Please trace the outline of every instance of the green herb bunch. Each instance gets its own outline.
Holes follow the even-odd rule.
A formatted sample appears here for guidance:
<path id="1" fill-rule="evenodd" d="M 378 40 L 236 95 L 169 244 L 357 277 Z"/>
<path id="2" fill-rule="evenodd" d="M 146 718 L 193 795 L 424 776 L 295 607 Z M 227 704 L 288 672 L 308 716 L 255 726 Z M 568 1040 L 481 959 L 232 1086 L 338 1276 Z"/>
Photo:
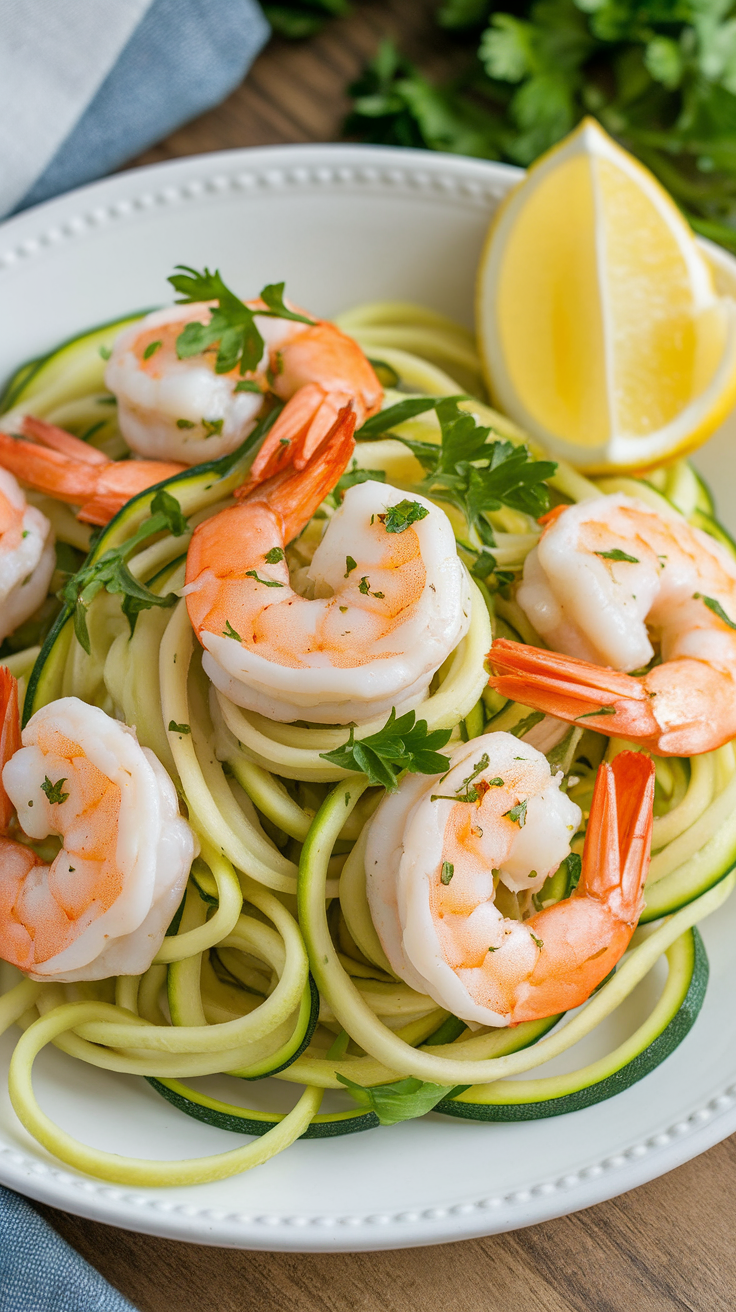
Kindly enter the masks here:
<path id="1" fill-rule="evenodd" d="M 354 102 L 345 130 L 362 140 L 431 148 L 527 166 L 569 132 L 586 115 L 593 115 L 623 146 L 641 159 L 667 188 L 697 231 L 736 251 L 736 0 L 539 0 L 502 5 L 488 0 L 444 0 L 437 14 L 440 25 L 469 35 L 475 51 L 464 74 L 444 87 L 431 84 L 387 41 L 351 90 Z"/>

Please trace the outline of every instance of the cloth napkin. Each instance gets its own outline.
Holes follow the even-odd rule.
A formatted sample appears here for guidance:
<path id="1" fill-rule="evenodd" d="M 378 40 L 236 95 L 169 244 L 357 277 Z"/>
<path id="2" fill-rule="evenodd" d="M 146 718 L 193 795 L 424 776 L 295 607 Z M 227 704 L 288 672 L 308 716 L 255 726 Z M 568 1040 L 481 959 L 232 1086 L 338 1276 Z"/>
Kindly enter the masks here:
<path id="1" fill-rule="evenodd" d="M 185 122 L 219 103 L 239 84 L 270 32 L 256 0 L 0 0 L 0 218 L 104 175 L 158 141 Z"/>
<path id="2" fill-rule="evenodd" d="M 0 218 L 109 173 L 193 117 L 219 103 L 239 84 L 270 33 L 256 0 L 0 0 Z M 49 1226 L 22 1197 L 0 1187 L 0 1312 L 136 1312 L 132 1304 L 116 1291 Z"/>
<path id="3" fill-rule="evenodd" d="M 135 1312 L 133 1305 L 115 1290 L 40 1217 L 26 1200 L 6 1189 L 0 1189 L 0 1309 L 4 1312 Z"/>

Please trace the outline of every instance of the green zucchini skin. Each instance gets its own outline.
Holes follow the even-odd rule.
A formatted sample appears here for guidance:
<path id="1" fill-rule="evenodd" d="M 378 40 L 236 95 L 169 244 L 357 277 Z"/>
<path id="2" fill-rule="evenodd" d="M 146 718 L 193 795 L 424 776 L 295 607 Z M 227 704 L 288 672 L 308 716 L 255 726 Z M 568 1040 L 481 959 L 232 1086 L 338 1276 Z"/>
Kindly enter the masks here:
<path id="1" fill-rule="evenodd" d="M 319 1013 L 320 1001 L 319 993 L 311 971 L 308 976 L 308 985 L 310 996 L 310 1010 L 306 1025 L 295 1049 L 277 1066 L 260 1070 L 258 1074 L 239 1077 L 251 1081 L 259 1080 L 274 1075 L 290 1066 L 308 1047 L 317 1025 Z"/>
<path id="2" fill-rule="evenodd" d="M 440 1101 L 433 1111 L 462 1119 L 490 1122 L 517 1122 L 547 1118 L 581 1110 L 613 1097 L 627 1089 L 653 1071 L 679 1046 L 694 1024 L 704 1001 L 709 975 L 709 963 L 703 942 L 697 928 L 690 930 L 693 942 L 692 970 L 688 988 L 680 1007 L 660 1034 L 628 1063 L 605 1078 L 576 1092 L 543 1101 L 518 1104 L 483 1104 L 463 1102 L 462 1098 Z"/>
<path id="3" fill-rule="evenodd" d="M 94 349 L 96 345 L 95 339 L 114 330 L 116 334 L 151 312 L 150 308 L 124 315 L 95 326 L 64 340 L 52 350 L 21 365 L 7 381 L 0 394 L 0 415 L 37 394 L 43 373 L 59 356 L 66 355 L 70 358 L 87 347 Z"/>
<path id="4" fill-rule="evenodd" d="M 184 1113 L 206 1124 L 235 1133 L 262 1136 L 283 1118 L 280 1114 L 256 1113 L 244 1108 L 242 1115 L 206 1106 L 192 1098 L 184 1095 L 170 1085 L 178 1082 L 164 1082 L 152 1077 L 145 1077 L 148 1084 L 161 1096 Z M 379 1127 L 378 1118 L 374 1112 L 349 1112 L 332 1115 L 323 1115 L 313 1121 L 301 1137 L 303 1139 L 320 1139 L 337 1137 Z"/>

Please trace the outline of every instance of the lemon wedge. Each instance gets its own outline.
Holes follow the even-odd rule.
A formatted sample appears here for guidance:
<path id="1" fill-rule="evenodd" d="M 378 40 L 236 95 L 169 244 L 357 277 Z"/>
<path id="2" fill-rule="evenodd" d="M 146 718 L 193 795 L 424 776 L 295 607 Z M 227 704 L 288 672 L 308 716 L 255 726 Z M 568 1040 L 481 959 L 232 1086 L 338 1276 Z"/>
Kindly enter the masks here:
<path id="1" fill-rule="evenodd" d="M 594 473 L 650 467 L 700 446 L 736 404 L 736 302 L 716 296 L 711 270 L 703 251 L 669 196 L 648 170 L 615 143 L 593 119 L 586 119 L 569 137 L 541 158 L 502 205 L 488 234 L 478 273 L 477 314 L 481 354 L 491 394 L 500 408 L 551 451 Z"/>

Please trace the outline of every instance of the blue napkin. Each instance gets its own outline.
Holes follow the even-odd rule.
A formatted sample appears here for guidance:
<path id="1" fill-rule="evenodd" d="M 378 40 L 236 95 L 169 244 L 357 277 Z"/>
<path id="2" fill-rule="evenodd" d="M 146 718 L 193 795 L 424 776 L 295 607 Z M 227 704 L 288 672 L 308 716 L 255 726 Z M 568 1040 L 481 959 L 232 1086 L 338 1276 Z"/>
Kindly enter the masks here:
<path id="1" fill-rule="evenodd" d="M 0 0 L 0 216 L 19 210 L 109 173 L 189 120 L 221 102 L 239 84 L 270 33 L 256 0 L 85 0 Z"/>
<path id="2" fill-rule="evenodd" d="M 133 1305 L 115 1290 L 40 1217 L 26 1200 L 8 1190 L 0 1188 L 0 1312 L 135 1312 Z"/>

